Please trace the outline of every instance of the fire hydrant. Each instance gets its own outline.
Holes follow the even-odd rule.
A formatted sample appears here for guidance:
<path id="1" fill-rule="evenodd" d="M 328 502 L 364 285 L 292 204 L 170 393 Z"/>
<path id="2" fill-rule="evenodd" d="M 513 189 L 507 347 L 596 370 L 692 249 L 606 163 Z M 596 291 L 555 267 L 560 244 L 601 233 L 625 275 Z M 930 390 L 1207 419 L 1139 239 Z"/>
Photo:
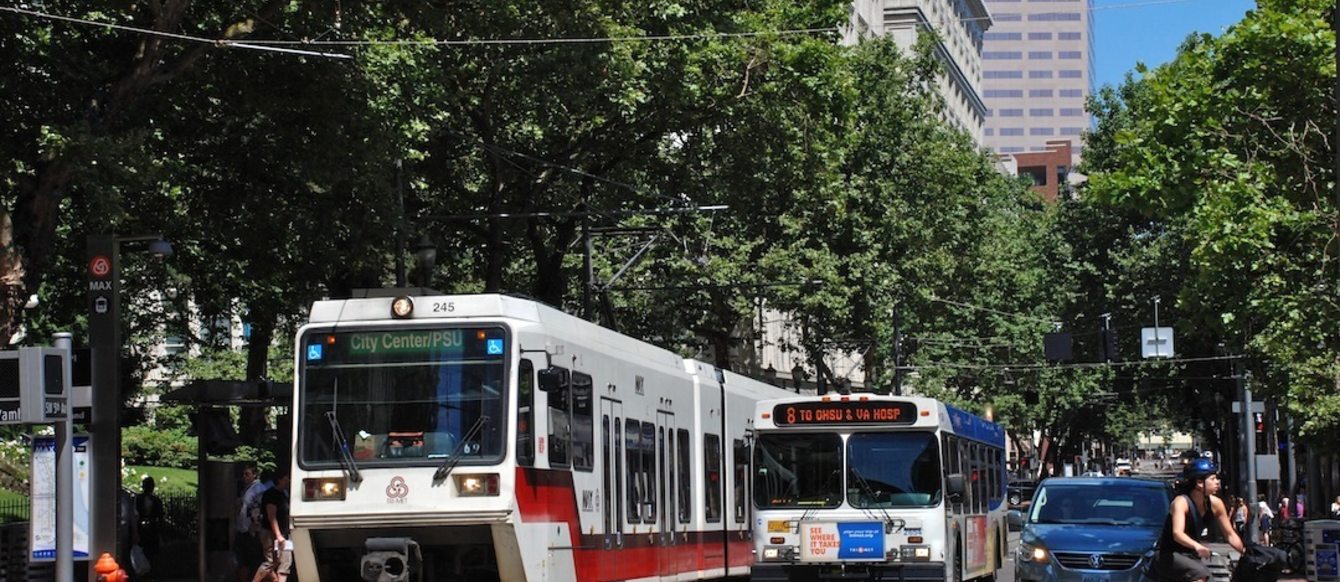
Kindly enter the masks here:
<path id="1" fill-rule="evenodd" d="M 110 553 L 102 553 L 95 564 L 94 569 L 96 575 L 96 582 L 128 582 L 129 578 L 126 572 L 120 568 L 118 564 Z"/>

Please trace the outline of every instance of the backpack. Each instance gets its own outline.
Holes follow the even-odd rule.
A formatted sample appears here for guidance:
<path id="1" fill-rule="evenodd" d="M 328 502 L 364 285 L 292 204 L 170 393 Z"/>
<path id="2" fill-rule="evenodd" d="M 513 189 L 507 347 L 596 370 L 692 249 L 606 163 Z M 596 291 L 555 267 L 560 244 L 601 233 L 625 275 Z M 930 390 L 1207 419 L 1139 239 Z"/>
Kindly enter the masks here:
<path id="1" fill-rule="evenodd" d="M 1288 560 L 1286 552 L 1277 548 L 1248 543 L 1237 564 L 1232 574 L 1232 582 L 1277 582 Z"/>

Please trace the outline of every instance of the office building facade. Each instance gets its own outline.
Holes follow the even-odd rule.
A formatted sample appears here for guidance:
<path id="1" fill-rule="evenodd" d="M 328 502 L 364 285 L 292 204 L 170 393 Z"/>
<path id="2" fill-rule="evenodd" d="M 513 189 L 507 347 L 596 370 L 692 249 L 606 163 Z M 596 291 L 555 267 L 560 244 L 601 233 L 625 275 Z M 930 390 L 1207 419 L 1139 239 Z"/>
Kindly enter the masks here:
<path id="1" fill-rule="evenodd" d="M 922 31 L 934 31 L 940 39 L 934 52 L 943 65 L 943 71 L 936 82 L 936 91 L 944 99 L 946 120 L 970 134 L 978 145 L 985 145 L 983 140 L 987 109 L 981 93 L 983 44 L 986 32 L 993 24 L 983 0 L 854 0 L 851 12 L 851 21 L 843 40 L 852 44 L 864 37 L 890 35 L 904 51 L 913 47 Z"/>
<path id="2" fill-rule="evenodd" d="M 1048 143 L 1063 140 L 1072 142 L 1072 165 L 1078 162 L 1083 150 L 1082 133 L 1091 127 L 1091 117 L 1084 106 L 1093 89 L 1093 27 L 1091 0 L 986 0 L 994 25 L 984 36 L 982 55 L 982 96 L 988 110 L 983 143 L 995 153 L 1007 155 L 1050 151 Z"/>

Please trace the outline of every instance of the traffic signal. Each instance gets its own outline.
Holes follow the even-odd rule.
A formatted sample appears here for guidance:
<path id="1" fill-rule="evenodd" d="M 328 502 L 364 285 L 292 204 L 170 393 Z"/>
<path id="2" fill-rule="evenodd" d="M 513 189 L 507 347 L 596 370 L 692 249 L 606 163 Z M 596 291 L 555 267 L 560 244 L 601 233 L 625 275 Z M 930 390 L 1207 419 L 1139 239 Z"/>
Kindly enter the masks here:
<path id="1" fill-rule="evenodd" d="M 1100 361 L 1110 362 L 1118 359 L 1117 348 L 1117 331 L 1114 329 L 1104 329 L 1100 331 L 1099 356 Z"/>

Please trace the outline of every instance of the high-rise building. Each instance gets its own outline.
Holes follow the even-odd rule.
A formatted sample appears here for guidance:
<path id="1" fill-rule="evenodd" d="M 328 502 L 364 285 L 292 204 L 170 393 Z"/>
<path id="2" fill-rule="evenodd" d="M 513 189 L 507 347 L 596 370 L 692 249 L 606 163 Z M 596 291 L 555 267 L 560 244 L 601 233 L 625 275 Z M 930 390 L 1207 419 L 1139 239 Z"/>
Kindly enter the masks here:
<path id="1" fill-rule="evenodd" d="M 939 38 L 934 52 L 943 65 L 943 72 L 937 80 L 936 88 L 946 105 L 945 118 L 971 135 L 976 143 L 985 145 L 982 140 L 987 108 L 981 95 L 983 39 L 986 32 L 993 24 L 983 0 L 854 0 L 851 12 L 851 22 L 845 37 L 846 42 L 852 43 L 869 36 L 889 35 L 904 49 L 910 49 L 923 31 L 934 31 Z"/>
<path id="2" fill-rule="evenodd" d="M 999 155 L 1049 151 L 1048 143 L 1066 139 L 1072 143 L 1072 164 L 1077 163 L 1082 153 L 1081 134 L 1091 126 L 1091 117 L 1085 109 L 1085 102 L 1093 88 L 1092 0 L 986 0 L 994 23 L 991 31 L 985 34 L 982 56 L 983 98 L 988 108 L 984 144 Z"/>

